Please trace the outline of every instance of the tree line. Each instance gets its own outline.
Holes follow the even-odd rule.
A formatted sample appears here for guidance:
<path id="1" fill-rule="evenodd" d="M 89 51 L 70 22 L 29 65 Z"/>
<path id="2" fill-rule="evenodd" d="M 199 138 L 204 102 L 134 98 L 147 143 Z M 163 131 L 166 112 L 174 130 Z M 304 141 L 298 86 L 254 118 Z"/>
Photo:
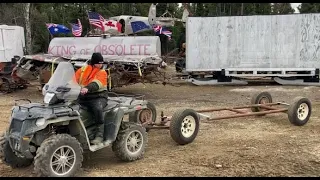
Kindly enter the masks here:
<path id="1" fill-rule="evenodd" d="M 83 35 L 90 31 L 90 27 L 87 15 L 87 11 L 92 11 L 97 12 L 105 18 L 122 15 L 147 16 L 149 11 L 150 3 L 0 3 L 0 24 L 15 25 L 21 26 L 25 28 L 26 35 L 27 49 L 28 54 L 46 52 L 51 38 L 49 33 L 45 24 L 50 23 L 62 24 L 68 26 L 69 23 L 77 23 L 77 19 L 80 19 L 83 27 Z M 254 15 L 293 14 L 294 10 L 289 3 L 186 3 L 192 16 L 231 16 Z M 179 3 L 158 3 L 157 8 L 157 16 L 160 16 L 167 11 L 175 17 L 182 18 L 183 6 L 179 6 Z M 178 22 L 175 26 L 169 29 L 173 32 L 172 37 L 172 41 L 170 41 L 169 49 L 173 49 L 177 46 L 175 42 L 177 41 L 184 30 L 183 25 Z M 320 12 L 320 3 L 302 3 L 298 8 L 301 13 L 316 13 Z"/>

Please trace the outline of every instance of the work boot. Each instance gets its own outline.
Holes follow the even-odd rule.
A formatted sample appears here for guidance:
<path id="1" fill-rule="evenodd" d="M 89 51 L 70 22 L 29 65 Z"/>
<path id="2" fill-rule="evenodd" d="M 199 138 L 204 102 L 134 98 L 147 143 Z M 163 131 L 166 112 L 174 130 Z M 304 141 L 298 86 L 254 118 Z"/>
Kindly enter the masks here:
<path id="1" fill-rule="evenodd" d="M 95 134 L 95 139 L 94 139 L 90 142 L 95 145 L 100 144 L 98 143 L 102 143 L 103 139 L 104 125 L 102 124 L 103 125 L 99 125 L 97 129 L 96 136 Z"/>

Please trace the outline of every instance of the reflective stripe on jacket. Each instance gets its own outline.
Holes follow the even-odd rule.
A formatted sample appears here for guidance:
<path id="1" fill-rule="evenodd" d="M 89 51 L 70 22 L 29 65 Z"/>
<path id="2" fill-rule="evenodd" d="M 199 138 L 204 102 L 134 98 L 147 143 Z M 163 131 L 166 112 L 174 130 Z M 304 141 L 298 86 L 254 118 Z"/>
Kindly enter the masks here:
<path id="1" fill-rule="evenodd" d="M 102 91 L 107 89 L 107 73 L 106 71 L 102 69 L 96 68 L 95 67 L 90 65 L 86 65 L 76 71 L 75 77 L 78 84 L 82 87 L 84 87 L 93 82 L 97 83 L 99 87 L 99 90 L 97 91 Z"/>

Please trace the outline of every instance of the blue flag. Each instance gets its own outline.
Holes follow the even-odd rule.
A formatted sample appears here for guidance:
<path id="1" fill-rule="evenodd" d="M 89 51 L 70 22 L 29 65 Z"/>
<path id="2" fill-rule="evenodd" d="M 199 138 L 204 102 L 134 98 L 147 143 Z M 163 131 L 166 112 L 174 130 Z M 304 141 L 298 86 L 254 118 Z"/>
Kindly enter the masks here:
<path id="1" fill-rule="evenodd" d="M 141 21 L 134 21 L 136 22 L 131 22 L 131 26 L 132 26 L 133 33 L 137 32 L 141 30 L 148 29 L 150 29 L 150 26 L 145 23 Z"/>
<path id="2" fill-rule="evenodd" d="M 66 26 L 58 24 L 48 23 L 50 24 L 46 24 L 47 27 L 49 31 L 52 35 L 61 33 L 66 34 L 70 33 L 71 32 L 70 29 L 69 30 Z"/>

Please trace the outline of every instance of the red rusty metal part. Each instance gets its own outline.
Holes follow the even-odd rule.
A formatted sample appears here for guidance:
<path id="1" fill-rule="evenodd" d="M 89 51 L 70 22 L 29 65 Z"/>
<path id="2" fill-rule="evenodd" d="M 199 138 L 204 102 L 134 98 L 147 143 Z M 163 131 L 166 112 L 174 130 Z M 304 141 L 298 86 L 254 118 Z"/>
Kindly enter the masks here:
<path id="1" fill-rule="evenodd" d="M 284 105 L 288 106 L 288 104 L 280 102 L 270 103 L 265 101 L 261 104 L 256 104 L 241 106 L 234 107 L 230 108 L 226 107 L 222 108 L 214 108 L 210 109 L 196 110 L 196 112 L 201 113 L 205 112 L 224 111 L 229 111 L 237 113 L 235 114 L 215 117 L 206 119 L 207 121 L 218 120 L 235 118 L 239 117 L 254 116 L 269 114 L 276 113 L 285 113 L 289 110 L 288 109 L 287 107 L 283 108 L 284 107 L 280 108 L 272 107 L 270 106 L 280 105 Z M 165 129 L 169 128 L 170 124 L 171 117 L 163 116 L 162 115 L 160 123 L 149 123 L 148 126 L 149 129 Z M 253 107 L 259 107 L 264 110 L 263 111 L 255 112 L 250 112 L 241 110 L 239 109 L 243 109 L 252 108 Z"/>

